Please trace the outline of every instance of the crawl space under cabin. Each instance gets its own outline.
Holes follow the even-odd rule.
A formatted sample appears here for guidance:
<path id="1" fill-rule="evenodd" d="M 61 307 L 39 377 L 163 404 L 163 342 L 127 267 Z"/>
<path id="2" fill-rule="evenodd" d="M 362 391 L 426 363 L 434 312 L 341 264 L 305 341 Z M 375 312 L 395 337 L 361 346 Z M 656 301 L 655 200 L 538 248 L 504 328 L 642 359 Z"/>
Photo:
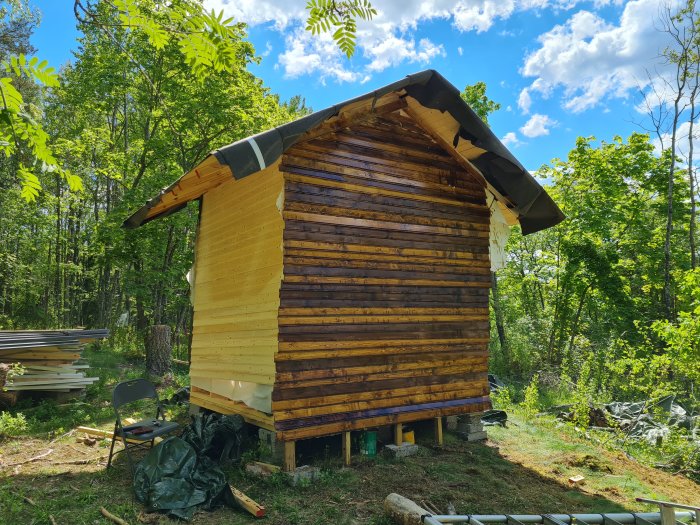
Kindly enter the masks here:
<path id="1" fill-rule="evenodd" d="M 349 442 L 350 431 L 440 418 L 447 416 L 482 412 L 490 407 L 487 375 L 491 271 L 504 265 L 504 246 L 511 226 L 519 223 L 525 235 L 558 224 L 564 215 L 544 190 L 460 97 L 459 91 L 434 70 L 414 74 L 380 89 L 218 149 L 127 219 L 124 226 L 134 228 L 182 209 L 189 201 L 200 200 L 200 215 L 191 280 L 194 315 L 191 354 L 191 403 L 217 412 L 241 414 L 249 423 L 274 432 L 283 443 L 292 466 L 295 440 L 342 433 Z"/>

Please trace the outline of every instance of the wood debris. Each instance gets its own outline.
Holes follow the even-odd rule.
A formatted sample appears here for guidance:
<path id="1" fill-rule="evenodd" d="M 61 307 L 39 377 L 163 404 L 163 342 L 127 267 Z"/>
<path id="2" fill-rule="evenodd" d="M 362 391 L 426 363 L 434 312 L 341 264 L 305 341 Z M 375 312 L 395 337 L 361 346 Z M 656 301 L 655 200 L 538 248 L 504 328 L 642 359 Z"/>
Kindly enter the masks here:
<path id="1" fill-rule="evenodd" d="M 260 505 L 242 492 L 234 487 L 229 485 L 233 497 L 237 504 L 254 516 L 260 518 L 265 516 L 266 512 L 265 507 Z"/>
<path id="2" fill-rule="evenodd" d="M 570 477 L 568 480 L 569 483 L 573 485 L 581 484 L 585 479 L 586 478 L 582 475 L 577 475 Z"/>
<path id="3" fill-rule="evenodd" d="M 118 525 L 128 525 L 128 522 L 127 522 L 121 518 L 111 513 L 104 507 L 100 507 L 100 511 L 103 516 Z"/>

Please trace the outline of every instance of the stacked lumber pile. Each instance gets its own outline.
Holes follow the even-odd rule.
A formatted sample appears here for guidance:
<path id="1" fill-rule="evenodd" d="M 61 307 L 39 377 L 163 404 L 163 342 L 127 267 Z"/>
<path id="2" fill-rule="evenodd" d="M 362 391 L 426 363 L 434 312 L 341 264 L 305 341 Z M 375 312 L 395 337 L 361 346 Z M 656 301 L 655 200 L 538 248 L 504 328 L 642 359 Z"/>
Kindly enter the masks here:
<path id="1" fill-rule="evenodd" d="M 93 330 L 22 331 L 0 331 L 0 363 L 11 364 L 19 364 L 24 372 L 20 375 L 8 374 L 3 388 L 8 391 L 40 391 L 67 392 L 82 389 L 100 379 L 96 377 L 86 377 L 83 370 L 89 368 L 89 365 L 80 363 L 83 348 L 87 343 L 108 337 L 109 331 L 105 329 Z"/>

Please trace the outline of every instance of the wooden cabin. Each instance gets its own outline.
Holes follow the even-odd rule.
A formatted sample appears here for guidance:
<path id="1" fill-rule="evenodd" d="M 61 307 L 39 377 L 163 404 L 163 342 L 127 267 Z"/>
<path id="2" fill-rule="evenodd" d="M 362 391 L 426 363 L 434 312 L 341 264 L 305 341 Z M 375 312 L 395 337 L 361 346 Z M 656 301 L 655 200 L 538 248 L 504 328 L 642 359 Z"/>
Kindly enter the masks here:
<path id="1" fill-rule="evenodd" d="M 194 321 L 190 367 L 192 403 L 222 413 L 236 413 L 257 426 L 275 431 L 278 439 L 293 445 L 294 440 L 340 433 L 381 426 L 483 411 L 490 407 L 487 377 L 490 271 L 503 261 L 502 249 L 510 226 L 519 223 L 525 234 L 556 225 L 564 216 L 544 190 L 462 100 L 458 90 L 435 71 L 425 71 L 293 122 L 218 149 L 124 222 L 132 228 L 180 209 L 192 200 L 199 200 L 201 209 L 192 282 Z"/>

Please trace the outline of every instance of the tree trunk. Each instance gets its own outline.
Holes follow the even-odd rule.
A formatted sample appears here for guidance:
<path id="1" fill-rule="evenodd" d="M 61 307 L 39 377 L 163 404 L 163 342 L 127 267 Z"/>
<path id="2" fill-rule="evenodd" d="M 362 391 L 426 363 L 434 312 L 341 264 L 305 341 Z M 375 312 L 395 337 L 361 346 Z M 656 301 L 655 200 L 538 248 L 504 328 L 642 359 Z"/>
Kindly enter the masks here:
<path id="1" fill-rule="evenodd" d="M 154 325 L 147 328 L 146 345 L 146 372 L 148 376 L 156 376 L 161 377 L 171 370 L 171 355 L 172 351 L 171 334 L 170 326 L 166 325 Z"/>

